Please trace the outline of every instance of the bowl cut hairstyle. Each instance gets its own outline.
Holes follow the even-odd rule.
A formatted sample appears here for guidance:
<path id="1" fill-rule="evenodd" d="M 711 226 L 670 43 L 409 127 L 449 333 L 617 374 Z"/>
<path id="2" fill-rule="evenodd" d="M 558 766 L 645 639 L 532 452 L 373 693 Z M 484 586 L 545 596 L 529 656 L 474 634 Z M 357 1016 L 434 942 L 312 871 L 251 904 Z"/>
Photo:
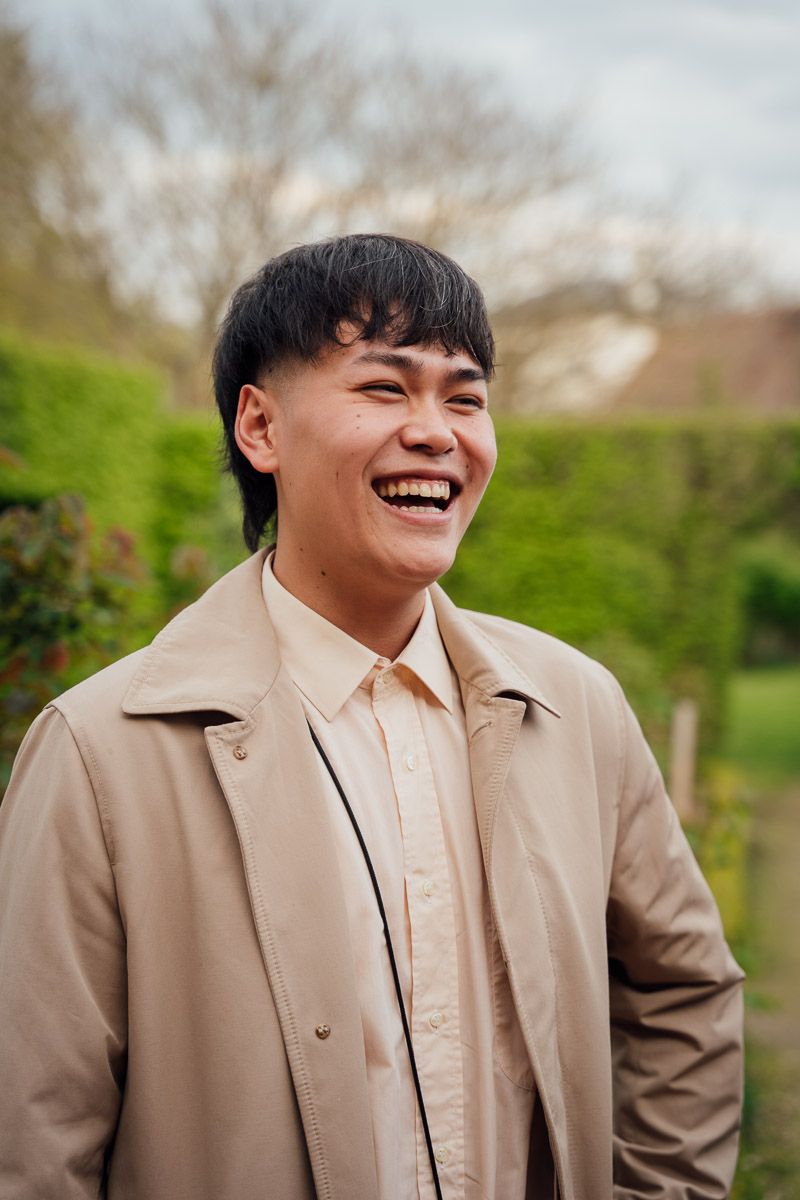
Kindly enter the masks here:
<path id="1" fill-rule="evenodd" d="M 342 326 L 354 327 L 360 340 L 384 340 L 396 346 L 439 346 L 447 353 L 467 353 L 491 379 L 495 349 L 484 298 L 477 284 L 451 258 L 419 243 L 394 236 L 369 234 L 340 237 L 298 246 L 270 260 L 234 293 L 220 329 L 213 358 L 214 391 L 223 424 L 225 466 L 235 478 L 242 500 L 244 541 L 254 552 L 278 508 L 274 477 L 255 470 L 235 442 L 235 422 L 241 388 L 247 384 L 258 386 L 275 367 L 291 360 L 314 362 L 325 348 L 352 342 L 341 338 Z"/>

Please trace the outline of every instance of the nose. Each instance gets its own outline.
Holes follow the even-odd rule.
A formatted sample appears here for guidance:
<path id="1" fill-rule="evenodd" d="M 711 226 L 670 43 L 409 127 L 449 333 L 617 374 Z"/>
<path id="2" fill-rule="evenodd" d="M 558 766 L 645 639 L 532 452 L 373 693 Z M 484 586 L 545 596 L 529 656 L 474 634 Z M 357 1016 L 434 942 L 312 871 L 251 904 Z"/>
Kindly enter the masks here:
<path id="1" fill-rule="evenodd" d="M 421 450 L 430 455 L 437 455 L 447 453 L 455 449 L 457 441 L 448 418 L 448 412 L 435 402 L 416 407 L 410 412 L 400 432 L 400 439 L 405 449 Z"/>

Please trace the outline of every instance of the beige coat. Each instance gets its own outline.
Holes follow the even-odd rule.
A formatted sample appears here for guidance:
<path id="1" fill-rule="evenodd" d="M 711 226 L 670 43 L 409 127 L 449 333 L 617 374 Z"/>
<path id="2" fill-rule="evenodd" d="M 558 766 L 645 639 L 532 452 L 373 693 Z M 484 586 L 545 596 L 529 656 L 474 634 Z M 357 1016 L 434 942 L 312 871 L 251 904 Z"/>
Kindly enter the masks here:
<path id="1" fill-rule="evenodd" d="M 259 554 L 227 576 L 167 627 L 151 646 L 101 673 L 52 703 L 25 741 L 2 813 L 0 847 L 0 1197 L 4 1200 L 308 1200 L 368 1200 L 376 1190 L 363 1044 L 346 912 L 329 818 L 300 702 L 281 663 L 261 599 Z M 437 618 L 464 697 L 474 791 L 491 902 L 538 1089 L 528 1197 L 553 1197 L 573 1200 L 640 1197 L 688 1200 L 725 1196 L 733 1170 L 740 1103 L 741 975 L 723 941 L 715 907 L 679 829 L 654 762 L 615 682 L 603 668 L 541 633 L 492 617 L 464 614 L 435 588 Z M 323 1041 L 314 1032 L 322 1022 L 333 1032 Z"/>

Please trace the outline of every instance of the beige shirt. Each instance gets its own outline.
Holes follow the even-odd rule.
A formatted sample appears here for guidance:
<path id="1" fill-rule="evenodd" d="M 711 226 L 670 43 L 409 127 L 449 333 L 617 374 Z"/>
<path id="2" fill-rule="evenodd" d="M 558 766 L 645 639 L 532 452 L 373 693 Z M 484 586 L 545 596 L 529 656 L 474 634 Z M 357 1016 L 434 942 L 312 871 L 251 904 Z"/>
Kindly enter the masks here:
<path id="1" fill-rule="evenodd" d="M 416 632 L 393 664 L 375 654 L 296 599 L 276 581 L 267 558 L 263 576 L 264 596 L 287 670 L 300 693 L 308 717 L 337 772 L 364 837 L 380 885 L 397 962 L 442 1189 L 445 1200 L 497 1197 L 510 1200 L 524 1197 L 533 1101 L 533 1078 L 492 923 L 473 802 L 464 714 L 457 679 L 444 650 L 429 595 Z M 357 971 L 380 1200 L 429 1199 L 435 1194 L 380 917 L 365 862 L 344 806 L 320 760 L 334 828 Z"/>

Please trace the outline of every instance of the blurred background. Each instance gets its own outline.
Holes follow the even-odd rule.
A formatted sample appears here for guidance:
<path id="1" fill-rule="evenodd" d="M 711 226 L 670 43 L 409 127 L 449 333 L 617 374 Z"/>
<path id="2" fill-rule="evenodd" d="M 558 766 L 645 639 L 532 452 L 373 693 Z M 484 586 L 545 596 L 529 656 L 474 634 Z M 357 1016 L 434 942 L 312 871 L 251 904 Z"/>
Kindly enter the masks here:
<path id="1" fill-rule="evenodd" d="M 233 488 L 220 473 L 208 367 L 215 329 L 231 290 L 270 255 L 315 236 L 376 229 L 416 237 L 454 255 L 484 286 L 498 338 L 500 367 L 492 395 L 501 450 L 497 474 L 445 586 L 459 603 L 530 622 L 582 647 L 621 677 L 672 785 L 673 798 L 718 899 L 734 950 L 749 973 L 747 1107 L 737 1200 L 800 1198 L 800 420 L 800 11 L 792 0 L 676 0 L 668 6 L 574 0 L 546 6 L 509 0 L 267 2 L 260 0 L 172 0 L 170 7 L 105 0 L 5 0 L 0 7 L 0 688 L 2 785 L 24 728 L 50 696 L 150 638 L 166 619 L 244 555 Z"/>

